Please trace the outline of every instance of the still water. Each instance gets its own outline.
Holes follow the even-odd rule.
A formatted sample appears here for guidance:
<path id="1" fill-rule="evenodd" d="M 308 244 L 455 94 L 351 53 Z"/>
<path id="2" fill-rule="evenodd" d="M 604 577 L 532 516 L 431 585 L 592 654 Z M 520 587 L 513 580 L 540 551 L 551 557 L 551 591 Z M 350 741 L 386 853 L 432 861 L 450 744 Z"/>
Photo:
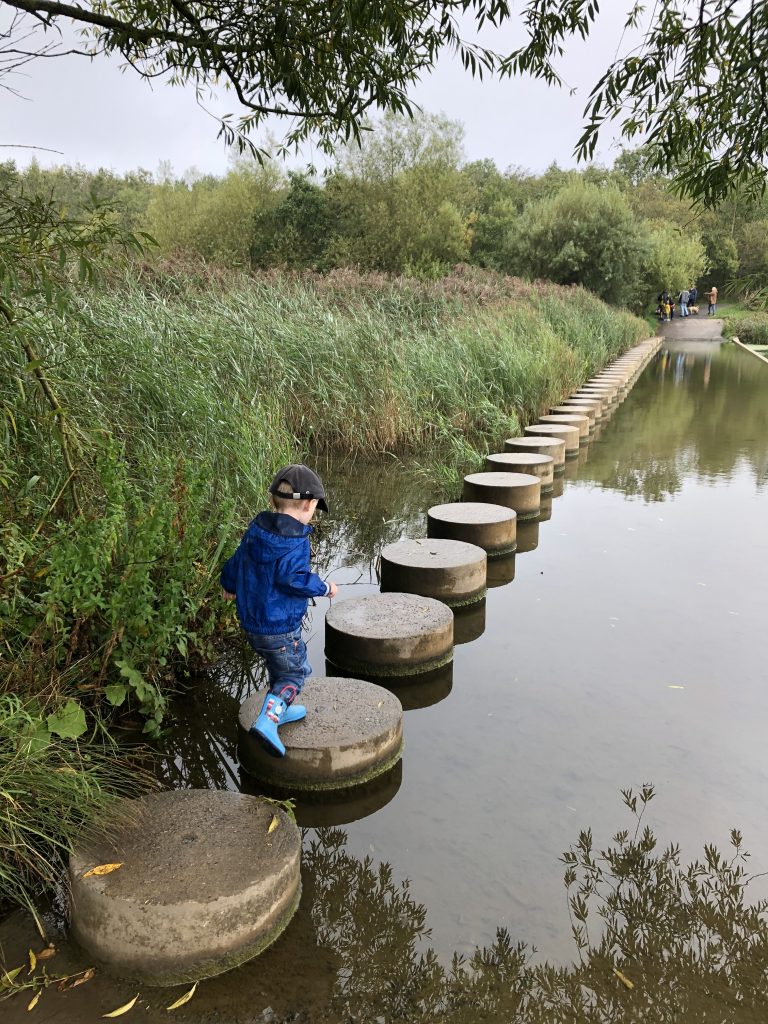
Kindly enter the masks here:
<path id="1" fill-rule="evenodd" d="M 402 1020 L 428 1016 L 425 993 L 448 990 L 451 958 L 493 944 L 498 929 L 538 950 L 533 961 L 567 965 L 576 958 L 559 856 L 590 826 L 601 850 L 618 830 L 633 825 L 619 790 L 651 782 L 657 791 L 644 816 L 661 843 L 679 842 L 683 863 L 700 856 L 705 842 L 727 850 L 730 828 L 742 830 L 754 873 L 768 870 L 768 744 L 768 679 L 764 639 L 768 616 L 768 368 L 731 345 L 668 341 L 590 446 L 568 470 L 547 520 L 520 528 L 520 552 L 491 566 L 487 603 L 459 622 L 453 670 L 398 691 L 407 709 L 402 768 L 350 804 L 299 806 L 299 819 L 306 829 L 303 908 L 282 939 L 256 962 L 204 985 L 176 1018 L 189 1021 Z M 324 474 L 334 516 L 318 530 L 316 553 L 324 574 L 331 570 L 343 599 L 374 591 L 376 552 L 397 537 L 424 535 L 426 507 L 447 498 L 415 469 L 384 461 L 374 465 L 330 466 Z M 259 673 L 234 646 L 216 679 L 196 687 L 179 704 L 179 725 L 169 739 L 167 779 L 171 784 L 240 788 L 235 748 L 237 706 Z M 135 994 L 129 986 L 95 979 L 89 996 L 76 989 L 46 1020 L 90 1019 Z M 758 1021 L 765 1013 L 731 1006 L 725 991 L 714 996 L 715 1020 Z M 323 601 L 311 621 L 310 661 L 323 674 Z M 453 1001 L 451 1020 L 495 1019 Z M 161 1019 L 163 999 L 148 993 L 141 1019 Z M 499 962 L 487 962 L 474 976 L 499 976 Z M 418 1012 L 406 993 L 417 990 L 423 999 Z"/>

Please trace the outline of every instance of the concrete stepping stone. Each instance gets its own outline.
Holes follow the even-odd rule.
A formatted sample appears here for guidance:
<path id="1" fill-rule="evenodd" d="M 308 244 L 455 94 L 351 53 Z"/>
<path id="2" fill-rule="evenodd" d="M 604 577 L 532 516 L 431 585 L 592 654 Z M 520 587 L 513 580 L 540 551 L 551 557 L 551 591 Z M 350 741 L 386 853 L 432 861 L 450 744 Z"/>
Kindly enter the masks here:
<path id="1" fill-rule="evenodd" d="M 560 423 L 537 423 L 524 428 L 524 435 L 534 437 L 555 437 L 565 442 L 565 459 L 574 458 L 578 454 L 580 443 L 580 435 L 578 427 Z"/>
<path id="2" fill-rule="evenodd" d="M 590 403 L 577 408 L 566 401 L 562 404 L 551 407 L 549 411 L 551 415 L 563 414 L 566 415 L 585 415 L 589 418 L 590 430 L 593 429 L 598 418 L 598 412 L 597 408 L 594 404 Z"/>
<path id="3" fill-rule="evenodd" d="M 389 691 L 373 683 L 356 679 L 335 677 L 312 677 L 307 681 L 299 699 L 307 708 L 306 718 L 280 727 L 280 736 L 287 750 L 284 757 L 273 757 L 249 730 L 259 713 L 265 696 L 264 690 L 255 692 L 241 704 L 238 721 L 238 755 L 242 768 L 253 777 L 286 790 L 307 791 L 336 790 L 363 784 L 391 769 L 401 756 L 403 740 L 403 711 L 400 701 Z"/>
<path id="4" fill-rule="evenodd" d="M 100 964 L 123 976 L 153 986 L 175 985 L 213 976 L 243 964 L 273 943 L 287 926 L 299 903 L 301 838 L 298 827 L 285 811 L 266 800 L 233 792 L 196 790 L 155 793 L 126 804 L 126 819 L 111 839 L 88 838 L 70 857 L 71 929 L 74 939 Z M 87 875 L 91 869 L 120 863 L 120 867 L 106 874 Z"/>
<path id="5" fill-rule="evenodd" d="M 539 477 L 541 484 L 541 495 L 551 492 L 553 486 L 554 468 L 554 459 L 549 455 L 543 455 L 527 452 L 505 452 L 489 454 L 486 459 L 487 470 L 493 471 L 527 473 Z"/>
<path id="6" fill-rule="evenodd" d="M 481 600 L 486 593 L 486 551 L 477 545 L 458 540 L 428 537 L 421 539 L 405 539 L 386 546 L 381 550 L 380 575 L 382 592 L 401 592 L 417 594 L 443 601 L 450 607 L 460 607 Z"/>
<path id="7" fill-rule="evenodd" d="M 541 495 L 541 482 L 538 476 L 526 473 L 496 472 L 481 472 L 464 476 L 463 497 L 469 501 L 485 501 L 511 508 L 517 513 L 518 522 L 525 519 L 538 517 Z"/>
<path id="8" fill-rule="evenodd" d="M 384 593 L 334 602 L 326 616 L 325 654 L 330 664 L 347 672 L 378 679 L 413 676 L 439 668 L 451 661 L 453 656 L 453 613 L 444 603 L 435 599 L 407 593 Z"/>
<path id="9" fill-rule="evenodd" d="M 489 559 L 513 552 L 516 546 L 517 513 L 512 509 L 491 503 L 466 501 L 443 504 L 431 507 L 427 513 L 427 534 L 429 538 L 441 538 L 464 541 L 482 548 Z"/>
<path id="10" fill-rule="evenodd" d="M 563 400 L 562 406 L 577 410 L 582 409 L 593 409 L 595 413 L 595 421 L 597 422 L 603 418 L 605 412 L 602 400 L 596 397 L 592 399 L 571 396 Z"/>
<path id="11" fill-rule="evenodd" d="M 540 417 L 540 423 L 548 423 L 563 424 L 577 427 L 579 431 L 580 444 L 585 444 L 589 442 L 590 424 L 589 416 L 575 413 L 556 414 L 545 414 Z"/>
<path id="12" fill-rule="evenodd" d="M 524 436 L 509 438 L 504 441 L 504 450 L 510 452 L 529 452 L 535 454 L 550 456 L 553 460 L 553 470 L 555 477 L 564 471 L 566 445 L 564 440 L 553 436 Z"/>

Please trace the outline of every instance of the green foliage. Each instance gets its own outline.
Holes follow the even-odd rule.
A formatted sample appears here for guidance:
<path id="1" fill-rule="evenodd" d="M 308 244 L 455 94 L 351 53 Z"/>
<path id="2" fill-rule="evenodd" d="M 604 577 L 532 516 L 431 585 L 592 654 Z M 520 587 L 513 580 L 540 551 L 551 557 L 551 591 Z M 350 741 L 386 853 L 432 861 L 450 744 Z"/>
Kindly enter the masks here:
<path id="1" fill-rule="evenodd" d="M 554 196 L 528 206 L 507 238 L 508 259 L 517 271 L 535 278 L 547 278 L 562 284 L 581 284 L 607 301 L 621 306 L 646 299 L 637 293 L 646 255 L 646 241 L 623 194 L 613 189 L 601 189 L 597 186 L 578 181 L 565 187 Z"/>
<path id="2" fill-rule="evenodd" d="M 0 861 L 0 905 L 17 904 L 26 907 L 37 918 L 34 900 L 42 889 L 51 889 L 59 881 L 67 856 L 79 838 L 97 828 L 107 827 L 119 812 L 115 797 L 134 795 L 149 782 L 134 766 L 129 773 L 111 745 L 94 742 L 82 748 L 73 740 L 82 733 L 82 710 L 76 701 L 69 701 L 62 709 L 45 716 L 45 707 L 35 700 L 24 702 L 14 695 L 0 694 Z"/>
<path id="3" fill-rule="evenodd" d="M 726 317 L 726 332 L 737 334 L 740 341 L 749 345 L 768 345 L 768 312 L 756 312 L 739 318 L 737 322 L 731 325 Z"/>
<path id="4" fill-rule="evenodd" d="M 656 289 L 661 290 L 665 288 L 673 294 L 688 288 L 702 277 L 707 266 L 707 260 L 703 245 L 695 234 L 665 221 L 648 223 L 648 252 L 641 277 L 644 297 L 655 296 Z"/>

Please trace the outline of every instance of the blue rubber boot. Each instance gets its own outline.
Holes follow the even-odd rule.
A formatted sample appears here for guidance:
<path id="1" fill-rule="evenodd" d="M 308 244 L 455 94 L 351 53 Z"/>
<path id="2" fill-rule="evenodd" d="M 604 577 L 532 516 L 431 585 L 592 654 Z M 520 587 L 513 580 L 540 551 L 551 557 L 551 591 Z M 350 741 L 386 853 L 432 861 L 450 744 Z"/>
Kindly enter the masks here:
<path id="1" fill-rule="evenodd" d="M 300 704 L 291 704 L 286 710 L 280 723 L 280 725 L 284 725 L 301 720 L 306 717 L 306 707 Z"/>
<path id="2" fill-rule="evenodd" d="M 267 692 L 260 714 L 252 725 L 249 731 L 257 736 L 266 746 L 270 752 L 280 757 L 285 756 L 285 748 L 278 734 L 278 726 L 283 723 L 288 706 L 280 697 Z"/>
<path id="3" fill-rule="evenodd" d="M 306 715 L 306 709 L 303 705 L 294 703 L 295 699 L 298 695 L 299 690 L 294 684 L 290 683 L 284 685 L 281 689 L 274 694 L 286 704 L 286 710 L 279 725 L 283 725 L 302 720 Z"/>

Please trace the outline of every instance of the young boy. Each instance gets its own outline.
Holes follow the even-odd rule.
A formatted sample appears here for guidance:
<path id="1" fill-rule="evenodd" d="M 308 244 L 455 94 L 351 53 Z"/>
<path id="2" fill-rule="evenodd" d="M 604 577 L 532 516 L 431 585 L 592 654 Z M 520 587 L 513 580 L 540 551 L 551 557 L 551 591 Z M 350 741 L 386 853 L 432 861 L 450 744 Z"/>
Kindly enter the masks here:
<path id="1" fill-rule="evenodd" d="M 260 512 L 250 524 L 235 553 L 225 564 L 221 574 L 221 583 L 225 597 L 236 600 L 238 617 L 251 645 L 266 660 L 269 688 L 259 715 L 250 728 L 276 756 L 285 756 L 285 748 L 278 734 L 278 726 L 305 718 L 306 707 L 294 703 L 312 669 L 307 660 L 306 646 L 301 637 L 301 626 L 310 597 L 335 596 L 338 588 L 310 571 L 310 523 L 317 507 L 328 512 L 323 485 L 318 475 L 306 466 L 293 464 L 283 468 L 275 476 L 269 488 L 272 511 Z"/>

